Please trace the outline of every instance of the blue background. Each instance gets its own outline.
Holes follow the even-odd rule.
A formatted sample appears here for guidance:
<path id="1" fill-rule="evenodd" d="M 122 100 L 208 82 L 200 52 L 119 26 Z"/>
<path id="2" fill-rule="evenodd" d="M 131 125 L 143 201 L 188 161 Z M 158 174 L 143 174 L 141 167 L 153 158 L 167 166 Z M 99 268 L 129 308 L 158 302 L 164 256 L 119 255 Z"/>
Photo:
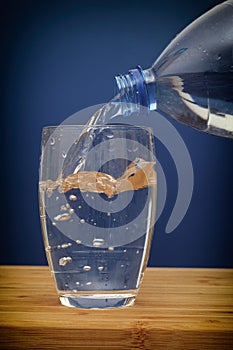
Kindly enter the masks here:
<path id="1" fill-rule="evenodd" d="M 60 124 L 63 120 L 80 109 L 96 104 L 106 102 L 112 97 L 114 89 L 113 77 L 118 73 L 124 73 L 139 64 L 144 68 L 148 68 L 176 34 L 197 17 L 221 1 L 171 1 L 166 0 L 160 1 L 71 1 L 28 1 L 7 1 L 2 9 L 1 28 L 3 32 L 1 46 L 1 159 L 1 215 L 1 264 L 46 264 L 39 220 L 37 190 L 41 132 L 43 126 Z M 232 218 L 233 172 L 232 161 L 233 141 L 199 132 L 177 123 L 173 122 L 185 142 L 190 153 L 193 164 L 195 180 L 193 197 L 188 212 L 180 225 L 170 234 L 165 234 L 165 228 L 176 198 L 177 186 L 173 161 L 163 145 L 157 143 L 157 156 L 167 176 L 168 196 L 165 209 L 157 224 L 151 251 L 150 266 L 233 267 L 232 248 L 233 239 Z"/>

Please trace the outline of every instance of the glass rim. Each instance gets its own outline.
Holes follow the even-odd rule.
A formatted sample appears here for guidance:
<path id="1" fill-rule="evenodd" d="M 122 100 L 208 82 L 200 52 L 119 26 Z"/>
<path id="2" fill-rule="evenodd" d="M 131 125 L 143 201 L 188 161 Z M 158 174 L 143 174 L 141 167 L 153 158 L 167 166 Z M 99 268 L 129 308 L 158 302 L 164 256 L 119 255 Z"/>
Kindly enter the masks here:
<path id="1" fill-rule="evenodd" d="M 141 129 L 146 130 L 152 133 L 153 133 L 153 128 L 149 126 L 134 125 L 128 124 L 98 124 L 94 125 L 80 124 L 64 124 L 60 124 L 58 125 L 47 125 L 42 127 L 42 130 L 56 129 L 59 128 L 80 128 L 84 129 L 91 128 L 99 128 L 97 129 L 104 128 L 110 128 L 110 127 L 126 129 Z"/>

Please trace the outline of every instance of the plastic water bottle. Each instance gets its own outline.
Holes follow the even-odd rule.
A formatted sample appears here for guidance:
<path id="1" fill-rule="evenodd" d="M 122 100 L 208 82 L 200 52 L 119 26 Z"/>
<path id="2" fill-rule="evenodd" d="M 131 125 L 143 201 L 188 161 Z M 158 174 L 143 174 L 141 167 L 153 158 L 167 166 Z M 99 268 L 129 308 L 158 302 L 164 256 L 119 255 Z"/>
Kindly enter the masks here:
<path id="1" fill-rule="evenodd" d="M 130 105 L 129 114 L 133 112 L 140 112 L 140 106 L 145 106 L 150 110 L 157 110 L 197 129 L 217 135 L 228 137 L 233 137 L 233 0 L 229 0 L 215 7 L 197 19 L 186 28 L 173 40 L 149 69 L 142 70 L 139 66 L 124 75 L 119 75 L 115 77 L 120 100 L 126 105 Z"/>

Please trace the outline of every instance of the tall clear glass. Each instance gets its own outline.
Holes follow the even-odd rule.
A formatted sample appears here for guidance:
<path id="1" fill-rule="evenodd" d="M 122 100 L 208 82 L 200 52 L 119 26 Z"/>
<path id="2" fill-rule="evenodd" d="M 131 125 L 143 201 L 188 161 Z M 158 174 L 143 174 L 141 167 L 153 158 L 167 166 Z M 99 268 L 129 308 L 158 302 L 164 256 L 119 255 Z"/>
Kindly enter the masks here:
<path id="1" fill-rule="evenodd" d="M 130 305 L 134 303 L 147 264 L 155 219 L 156 193 L 157 183 L 156 179 L 154 141 L 153 134 L 150 128 L 125 125 L 116 125 L 94 126 L 87 129 L 83 126 L 61 126 L 55 127 L 51 126 L 43 128 L 39 191 L 40 193 L 40 214 L 45 248 L 48 261 L 55 283 L 61 303 L 66 306 L 81 308 L 114 308 Z M 88 147 L 85 139 L 89 137 Z"/>

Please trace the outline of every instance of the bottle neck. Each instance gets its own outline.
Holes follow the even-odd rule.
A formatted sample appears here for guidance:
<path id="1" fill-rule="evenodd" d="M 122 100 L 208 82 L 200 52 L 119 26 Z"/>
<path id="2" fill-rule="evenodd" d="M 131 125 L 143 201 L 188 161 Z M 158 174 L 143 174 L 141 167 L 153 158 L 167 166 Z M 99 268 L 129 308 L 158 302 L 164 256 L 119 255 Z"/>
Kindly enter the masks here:
<path id="1" fill-rule="evenodd" d="M 143 70 L 138 66 L 137 68 L 129 71 L 128 74 L 121 75 L 117 75 L 115 78 L 118 93 L 120 97 L 120 101 L 125 104 L 126 108 L 125 109 L 130 113 L 135 112 L 139 112 L 142 107 L 147 107 L 148 111 L 156 109 L 156 92 L 155 75 L 152 69 Z"/>

